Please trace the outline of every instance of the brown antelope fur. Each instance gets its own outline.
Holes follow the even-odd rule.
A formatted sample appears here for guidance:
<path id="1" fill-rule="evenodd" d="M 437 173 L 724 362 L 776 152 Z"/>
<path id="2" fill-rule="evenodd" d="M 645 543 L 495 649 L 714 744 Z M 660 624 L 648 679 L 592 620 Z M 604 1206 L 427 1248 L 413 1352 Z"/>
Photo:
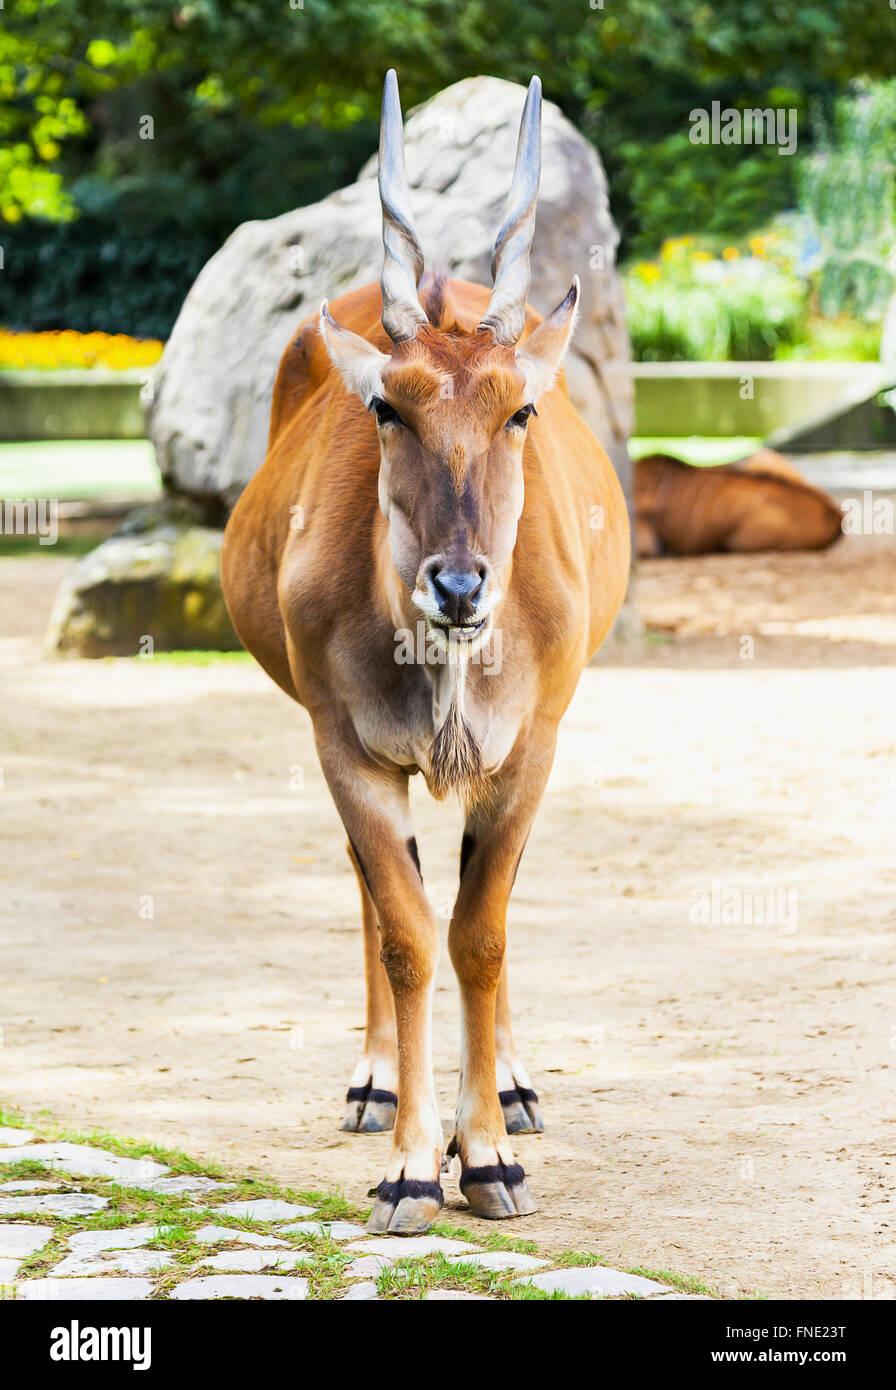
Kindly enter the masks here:
<path id="1" fill-rule="evenodd" d="M 524 306 L 538 169 L 532 172 L 539 111 L 537 80 L 529 90 L 508 214 L 493 260 L 495 289 L 435 277 L 416 289 L 422 267 L 403 184 L 397 91 L 390 73 L 385 92 L 381 162 L 386 259 L 382 284 L 347 293 L 300 326 L 282 358 L 274 392 L 267 458 L 238 503 L 227 528 L 221 562 L 225 594 L 239 637 L 275 681 L 310 713 L 321 765 L 347 833 L 362 899 L 368 1003 L 364 1048 L 349 1089 L 343 1128 L 368 1133 L 394 1126 L 393 1146 L 369 1228 L 409 1234 L 427 1229 L 442 1203 L 443 1134 L 432 1079 L 430 1012 L 439 933 L 422 884 L 408 805 L 408 777 L 419 771 L 437 797 L 456 792 L 465 807 L 460 883 L 448 937 L 462 1001 L 462 1053 L 453 1152 L 461 1156 L 461 1188 L 477 1216 L 517 1216 L 535 1208 L 507 1133 L 543 1127 L 528 1076 L 513 1047 L 505 964 L 505 919 L 513 881 L 552 763 L 558 725 L 586 662 L 607 635 L 625 594 L 629 562 L 628 522 L 622 493 L 608 458 L 570 403 L 557 369 L 572 328 L 578 285 L 545 321 Z M 398 661 L 396 635 L 419 625 L 427 638 L 424 660 Z"/>
<path id="2" fill-rule="evenodd" d="M 842 509 L 833 497 L 804 480 L 788 459 L 770 449 L 762 449 L 742 461 L 712 468 L 696 467 L 669 455 L 655 454 L 638 460 L 634 467 L 637 552 L 641 557 L 702 554 L 716 551 L 743 552 L 826 548 L 841 535 Z"/>

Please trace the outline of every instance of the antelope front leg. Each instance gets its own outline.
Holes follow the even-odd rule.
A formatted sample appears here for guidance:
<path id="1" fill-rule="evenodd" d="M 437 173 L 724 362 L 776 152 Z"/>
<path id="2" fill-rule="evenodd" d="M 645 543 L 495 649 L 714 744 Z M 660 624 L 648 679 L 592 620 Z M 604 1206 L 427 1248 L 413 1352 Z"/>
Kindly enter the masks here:
<path id="1" fill-rule="evenodd" d="M 378 1190 L 367 1229 L 409 1235 L 427 1230 L 444 1202 L 439 1179 L 444 1137 L 433 1084 L 431 1041 L 431 1003 L 438 948 L 437 926 L 426 898 L 412 846 L 406 775 L 378 769 L 343 734 L 339 741 L 315 728 L 322 765 L 376 913 L 380 936 L 380 955 L 392 992 L 397 1043 L 397 1103 L 392 1152 Z"/>
<path id="2" fill-rule="evenodd" d="M 496 1219 L 528 1214 L 536 1209 L 521 1166 L 515 1162 L 496 1081 L 496 1040 L 497 1004 L 504 963 L 507 903 L 528 833 L 544 787 L 553 752 L 553 740 L 545 739 L 543 755 L 515 758 L 516 766 L 504 771 L 492 805 L 469 816 L 465 831 L 465 862 L 449 935 L 449 949 L 460 987 L 462 1007 L 462 1060 L 455 1135 L 449 1151 L 461 1157 L 461 1190 L 475 1215 Z"/>

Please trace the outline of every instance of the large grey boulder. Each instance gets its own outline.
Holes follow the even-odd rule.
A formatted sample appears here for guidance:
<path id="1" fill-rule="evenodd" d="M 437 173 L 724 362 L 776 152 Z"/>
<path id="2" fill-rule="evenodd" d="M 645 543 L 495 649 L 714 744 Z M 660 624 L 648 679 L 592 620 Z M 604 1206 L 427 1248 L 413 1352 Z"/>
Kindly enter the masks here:
<path id="1" fill-rule="evenodd" d="M 164 353 L 149 414 L 149 429 L 167 489 L 232 505 L 265 457 L 273 382 L 280 358 L 299 321 L 319 308 L 320 301 L 379 278 L 382 260 L 375 156 L 352 185 L 319 202 L 273 219 L 242 224 L 203 270 L 188 295 Z M 611 457 L 628 491 L 627 441 L 632 428 L 633 402 L 621 285 L 615 267 L 616 231 L 609 211 L 606 180 L 596 152 L 553 104 L 544 104 L 543 169 L 532 258 L 532 306 L 546 314 L 563 298 L 575 273 L 582 279 L 582 312 L 566 368 L 569 393 Z M 415 219 L 428 267 L 488 285 L 490 255 L 508 191 L 525 91 L 520 86 L 488 76 L 457 82 L 412 112 L 405 128 L 406 162 Z"/>

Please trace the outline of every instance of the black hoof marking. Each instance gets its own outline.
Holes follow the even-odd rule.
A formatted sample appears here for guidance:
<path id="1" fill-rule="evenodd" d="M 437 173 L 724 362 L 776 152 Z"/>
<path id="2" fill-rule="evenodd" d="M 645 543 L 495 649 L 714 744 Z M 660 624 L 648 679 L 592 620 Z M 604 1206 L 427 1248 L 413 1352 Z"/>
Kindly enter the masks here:
<path id="1" fill-rule="evenodd" d="M 360 1102 L 365 1103 L 370 1102 L 397 1107 L 397 1095 L 388 1090 L 373 1088 L 369 1081 L 364 1087 L 350 1087 L 346 1094 L 346 1102 Z"/>
<path id="2" fill-rule="evenodd" d="M 506 1128 L 508 1133 L 534 1132 L 543 1132 L 545 1127 L 538 1105 L 537 1093 L 528 1088 L 520 1086 L 514 1089 L 499 1092 L 499 1098 L 504 1114 Z"/>
<path id="3" fill-rule="evenodd" d="M 521 1165 L 515 1163 L 509 1165 L 499 1164 L 464 1169 L 461 1175 L 459 1183 L 461 1192 L 465 1193 L 467 1187 L 475 1185 L 502 1183 L 507 1189 L 523 1183 L 525 1179 L 524 1171 Z"/>
<path id="4" fill-rule="evenodd" d="M 349 1088 L 346 1094 L 346 1110 L 342 1126 L 343 1131 L 347 1132 L 372 1134 L 387 1132 L 393 1128 L 397 1106 L 397 1095 L 388 1090 L 374 1088 L 369 1080 L 365 1085 L 360 1087 L 354 1086 Z"/>
<path id="5" fill-rule="evenodd" d="M 522 1167 L 517 1163 L 506 1164 L 500 1162 L 495 1165 L 467 1168 L 461 1174 L 460 1189 L 474 1215 L 487 1220 L 500 1220 L 528 1215 L 536 1210 L 536 1204 L 528 1188 Z"/>
<path id="6" fill-rule="evenodd" d="M 399 1180 L 381 1182 L 375 1191 L 375 1200 L 367 1226 L 368 1232 L 404 1235 L 420 1234 L 428 1230 L 444 1203 L 444 1198 L 439 1181 L 406 1179 L 403 1175 Z"/>
<path id="7" fill-rule="evenodd" d="M 436 1201 L 440 1209 L 444 1202 L 444 1197 L 439 1181 L 416 1180 L 403 1178 L 393 1181 L 383 1180 L 376 1189 L 377 1199 L 395 1206 L 405 1197 L 416 1199 L 424 1198 Z"/>

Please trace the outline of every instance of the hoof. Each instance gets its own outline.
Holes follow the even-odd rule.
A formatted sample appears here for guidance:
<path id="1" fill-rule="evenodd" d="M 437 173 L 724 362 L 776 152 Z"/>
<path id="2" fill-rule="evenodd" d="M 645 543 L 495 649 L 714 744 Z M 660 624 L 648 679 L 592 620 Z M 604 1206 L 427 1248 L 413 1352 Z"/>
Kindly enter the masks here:
<path id="1" fill-rule="evenodd" d="M 366 1226 L 368 1233 L 387 1233 L 397 1235 L 415 1235 L 427 1232 L 444 1204 L 444 1199 L 440 1184 L 436 1181 L 423 1181 L 402 1178 L 394 1182 L 382 1181 L 376 1190 L 376 1199 Z"/>
<path id="2" fill-rule="evenodd" d="M 391 1091 L 374 1089 L 369 1081 L 364 1087 L 350 1087 L 346 1096 L 346 1107 L 341 1129 L 346 1132 L 351 1132 L 371 1134 L 391 1131 L 394 1127 L 397 1105 L 397 1096 Z"/>
<path id="3" fill-rule="evenodd" d="M 507 1133 L 544 1132 L 545 1126 L 538 1104 L 538 1096 L 533 1090 L 519 1086 L 515 1089 L 499 1092 L 499 1098 L 504 1115 Z"/>
<path id="4" fill-rule="evenodd" d="M 493 1166 L 465 1169 L 460 1176 L 460 1189 L 467 1201 L 473 1214 L 484 1219 L 495 1220 L 527 1215 L 537 1210 L 536 1204 L 525 1182 L 525 1176 L 521 1165 L 499 1163 Z"/>

